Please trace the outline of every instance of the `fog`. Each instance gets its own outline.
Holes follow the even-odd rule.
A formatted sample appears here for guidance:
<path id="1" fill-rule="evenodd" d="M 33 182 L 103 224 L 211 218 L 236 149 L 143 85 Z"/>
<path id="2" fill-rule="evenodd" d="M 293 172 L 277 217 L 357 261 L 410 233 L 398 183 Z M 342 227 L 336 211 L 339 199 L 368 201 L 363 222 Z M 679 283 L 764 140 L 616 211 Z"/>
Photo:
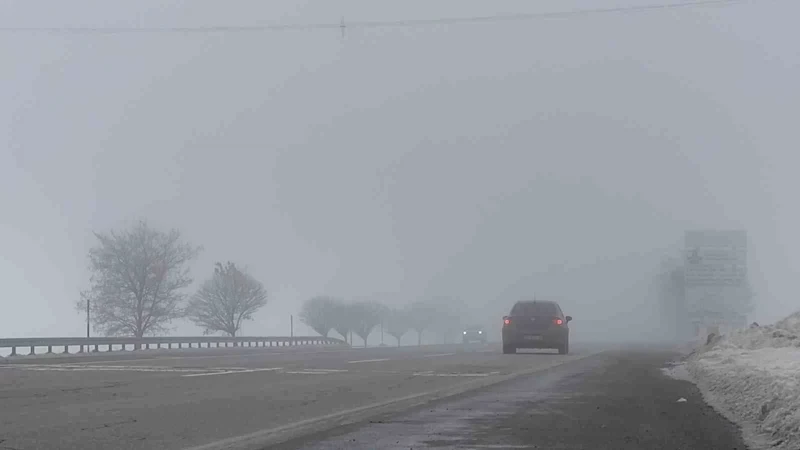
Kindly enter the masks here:
<path id="1" fill-rule="evenodd" d="M 0 270 L 4 275 L 0 337 L 83 335 L 84 321 L 74 305 L 88 281 L 86 253 L 96 243 L 91 232 L 120 228 L 142 218 L 158 228 L 179 228 L 190 242 L 205 248 L 191 268 L 196 284 L 211 275 L 213 262 L 231 260 L 243 265 L 269 289 L 269 302 L 242 331 L 250 335 L 289 334 L 289 318 L 306 298 L 323 293 L 352 299 L 380 297 L 393 305 L 440 295 L 461 298 L 475 318 L 501 318 L 515 300 L 533 295 L 557 299 L 575 320 L 570 326 L 576 335 L 597 336 L 604 330 L 632 338 L 648 332 L 659 319 L 651 282 L 663 257 L 678 254 L 685 228 L 747 229 L 750 242 L 750 276 L 758 298 L 752 320 L 769 323 L 797 309 L 794 275 L 800 268 L 800 214 L 795 206 L 800 62 L 799 2 L 775 0 L 630 13 L 605 13 L 478 23 L 362 28 L 216 32 L 70 33 L 2 30 L 0 85 Z M 380 2 L 323 0 L 120 2 L 42 0 L 0 4 L 0 27 L 176 27 L 393 21 L 561 11 L 642 4 L 609 0 Z M 201 332 L 188 322 L 175 322 L 175 335 Z"/>

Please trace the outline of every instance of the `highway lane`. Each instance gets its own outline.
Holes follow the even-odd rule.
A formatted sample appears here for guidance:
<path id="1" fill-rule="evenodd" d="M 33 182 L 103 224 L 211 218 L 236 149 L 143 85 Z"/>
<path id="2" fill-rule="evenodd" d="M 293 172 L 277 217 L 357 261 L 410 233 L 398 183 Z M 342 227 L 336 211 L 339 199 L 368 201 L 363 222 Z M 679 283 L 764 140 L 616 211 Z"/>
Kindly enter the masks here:
<path id="1" fill-rule="evenodd" d="M 275 446 L 275 450 L 315 450 L 502 449 L 651 450 L 743 450 L 747 448 L 739 429 L 706 404 L 697 388 L 691 383 L 666 377 L 660 368 L 680 355 L 661 349 L 631 349 L 625 348 L 559 366 L 508 382 L 399 414 L 375 415 L 368 423 L 342 427 L 297 439 Z"/>
<path id="2" fill-rule="evenodd" d="M 16 449 L 40 448 L 77 449 L 119 449 L 256 448 L 334 426 L 409 407 L 440 397 L 508 379 L 524 373 L 574 361 L 588 356 L 597 349 L 575 346 L 573 355 L 543 354 L 503 355 L 496 346 L 349 349 L 345 348 L 263 349 L 245 349 L 209 354 L 210 350 L 201 352 L 151 356 L 144 352 L 44 359 L 23 359 L 0 365 L 0 446 Z"/>

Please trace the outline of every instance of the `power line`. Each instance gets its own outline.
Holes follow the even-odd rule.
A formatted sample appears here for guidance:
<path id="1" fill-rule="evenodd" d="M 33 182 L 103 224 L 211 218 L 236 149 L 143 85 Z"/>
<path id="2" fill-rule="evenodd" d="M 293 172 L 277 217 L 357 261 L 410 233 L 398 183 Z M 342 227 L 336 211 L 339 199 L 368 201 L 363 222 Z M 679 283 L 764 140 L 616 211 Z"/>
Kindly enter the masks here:
<path id="1" fill-rule="evenodd" d="M 389 21 L 363 21 L 330 23 L 249 25 L 178 27 L 0 27 L 0 32 L 33 33 L 37 32 L 58 33 L 89 34 L 173 33 L 215 33 L 320 30 L 330 30 L 335 29 L 343 31 L 347 28 L 367 29 L 382 28 L 403 28 L 427 26 L 467 24 L 566 18 L 605 14 L 655 11 L 708 6 L 725 6 L 743 2 L 748 0 L 697 0 L 693 1 L 610 8 L 587 9 L 545 13 L 520 13 L 501 15 L 462 17 L 450 17 L 431 19 L 416 19 Z"/>

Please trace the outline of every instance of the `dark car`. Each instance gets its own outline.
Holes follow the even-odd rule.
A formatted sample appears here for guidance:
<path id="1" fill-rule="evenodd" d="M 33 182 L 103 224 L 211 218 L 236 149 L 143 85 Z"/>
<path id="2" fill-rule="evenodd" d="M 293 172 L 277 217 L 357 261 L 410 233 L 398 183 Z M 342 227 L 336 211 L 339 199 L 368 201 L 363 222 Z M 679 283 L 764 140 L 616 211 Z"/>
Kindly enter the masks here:
<path id="1" fill-rule="evenodd" d="M 503 344 L 503 353 L 507 354 L 516 353 L 517 349 L 523 348 L 534 349 L 558 349 L 559 354 L 567 354 L 569 350 L 569 332 L 568 323 L 572 320 L 572 316 L 565 316 L 558 303 L 552 301 L 535 300 L 531 301 L 521 301 L 516 303 L 509 314 L 503 318 L 502 340 Z"/>
<path id="2" fill-rule="evenodd" d="M 487 335 L 485 329 L 481 326 L 476 325 L 472 325 L 465 328 L 463 332 L 463 343 L 466 344 L 473 342 L 487 343 Z"/>

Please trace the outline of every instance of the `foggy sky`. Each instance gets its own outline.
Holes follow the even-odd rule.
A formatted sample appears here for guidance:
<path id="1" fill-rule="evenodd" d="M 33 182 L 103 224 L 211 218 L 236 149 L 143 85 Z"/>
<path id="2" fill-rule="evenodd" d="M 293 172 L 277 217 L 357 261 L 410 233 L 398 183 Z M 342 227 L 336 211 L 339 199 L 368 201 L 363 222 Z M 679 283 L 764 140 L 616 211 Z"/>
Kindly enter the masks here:
<path id="1" fill-rule="evenodd" d="M 773 0 L 714 7 L 509 22 L 372 29 L 314 30 L 245 33 L 77 34 L 2 32 L 0 84 L 0 267 L 4 284 L 1 337 L 81 335 L 84 324 L 73 305 L 88 282 L 86 252 L 94 243 L 91 230 L 105 231 L 145 217 L 156 227 L 181 229 L 188 240 L 206 248 L 192 268 L 197 283 L 210 275 L 214 261 L 231 260 L 246 266 L 270 291 L 269 303 L 244 330 L 245 334 L 288 334 L 288 318 L 305 298 L 322 293 L 357 298 L 388 292 L 394 303 L 434 295 L 462 296 L 480 314 L 503 316 L 510 301 L 531 291 L 557 297 L 576 322 L 623 317 L 649 318 L 647 286 L 662 256 L 678 251 L 686 228 L 745 228 L 751 243 L 751 276 L 759 298 L 754 320 L 772 321 L 798 308 L 794 274 L 800 267 L 800 215 L 796 206 L 800 62 L 797 2 Z M 277 24 L 416 19 L 564 10 L 638 4 L 634 1 L 353 1 L 241 0 L 232 4 L 206 0 L 117 2 L 49 1 L 0 3 L 0 26 L 183 26 Z M 192 324 L 179 323 L 176 334 L 199 333 Z"/>

